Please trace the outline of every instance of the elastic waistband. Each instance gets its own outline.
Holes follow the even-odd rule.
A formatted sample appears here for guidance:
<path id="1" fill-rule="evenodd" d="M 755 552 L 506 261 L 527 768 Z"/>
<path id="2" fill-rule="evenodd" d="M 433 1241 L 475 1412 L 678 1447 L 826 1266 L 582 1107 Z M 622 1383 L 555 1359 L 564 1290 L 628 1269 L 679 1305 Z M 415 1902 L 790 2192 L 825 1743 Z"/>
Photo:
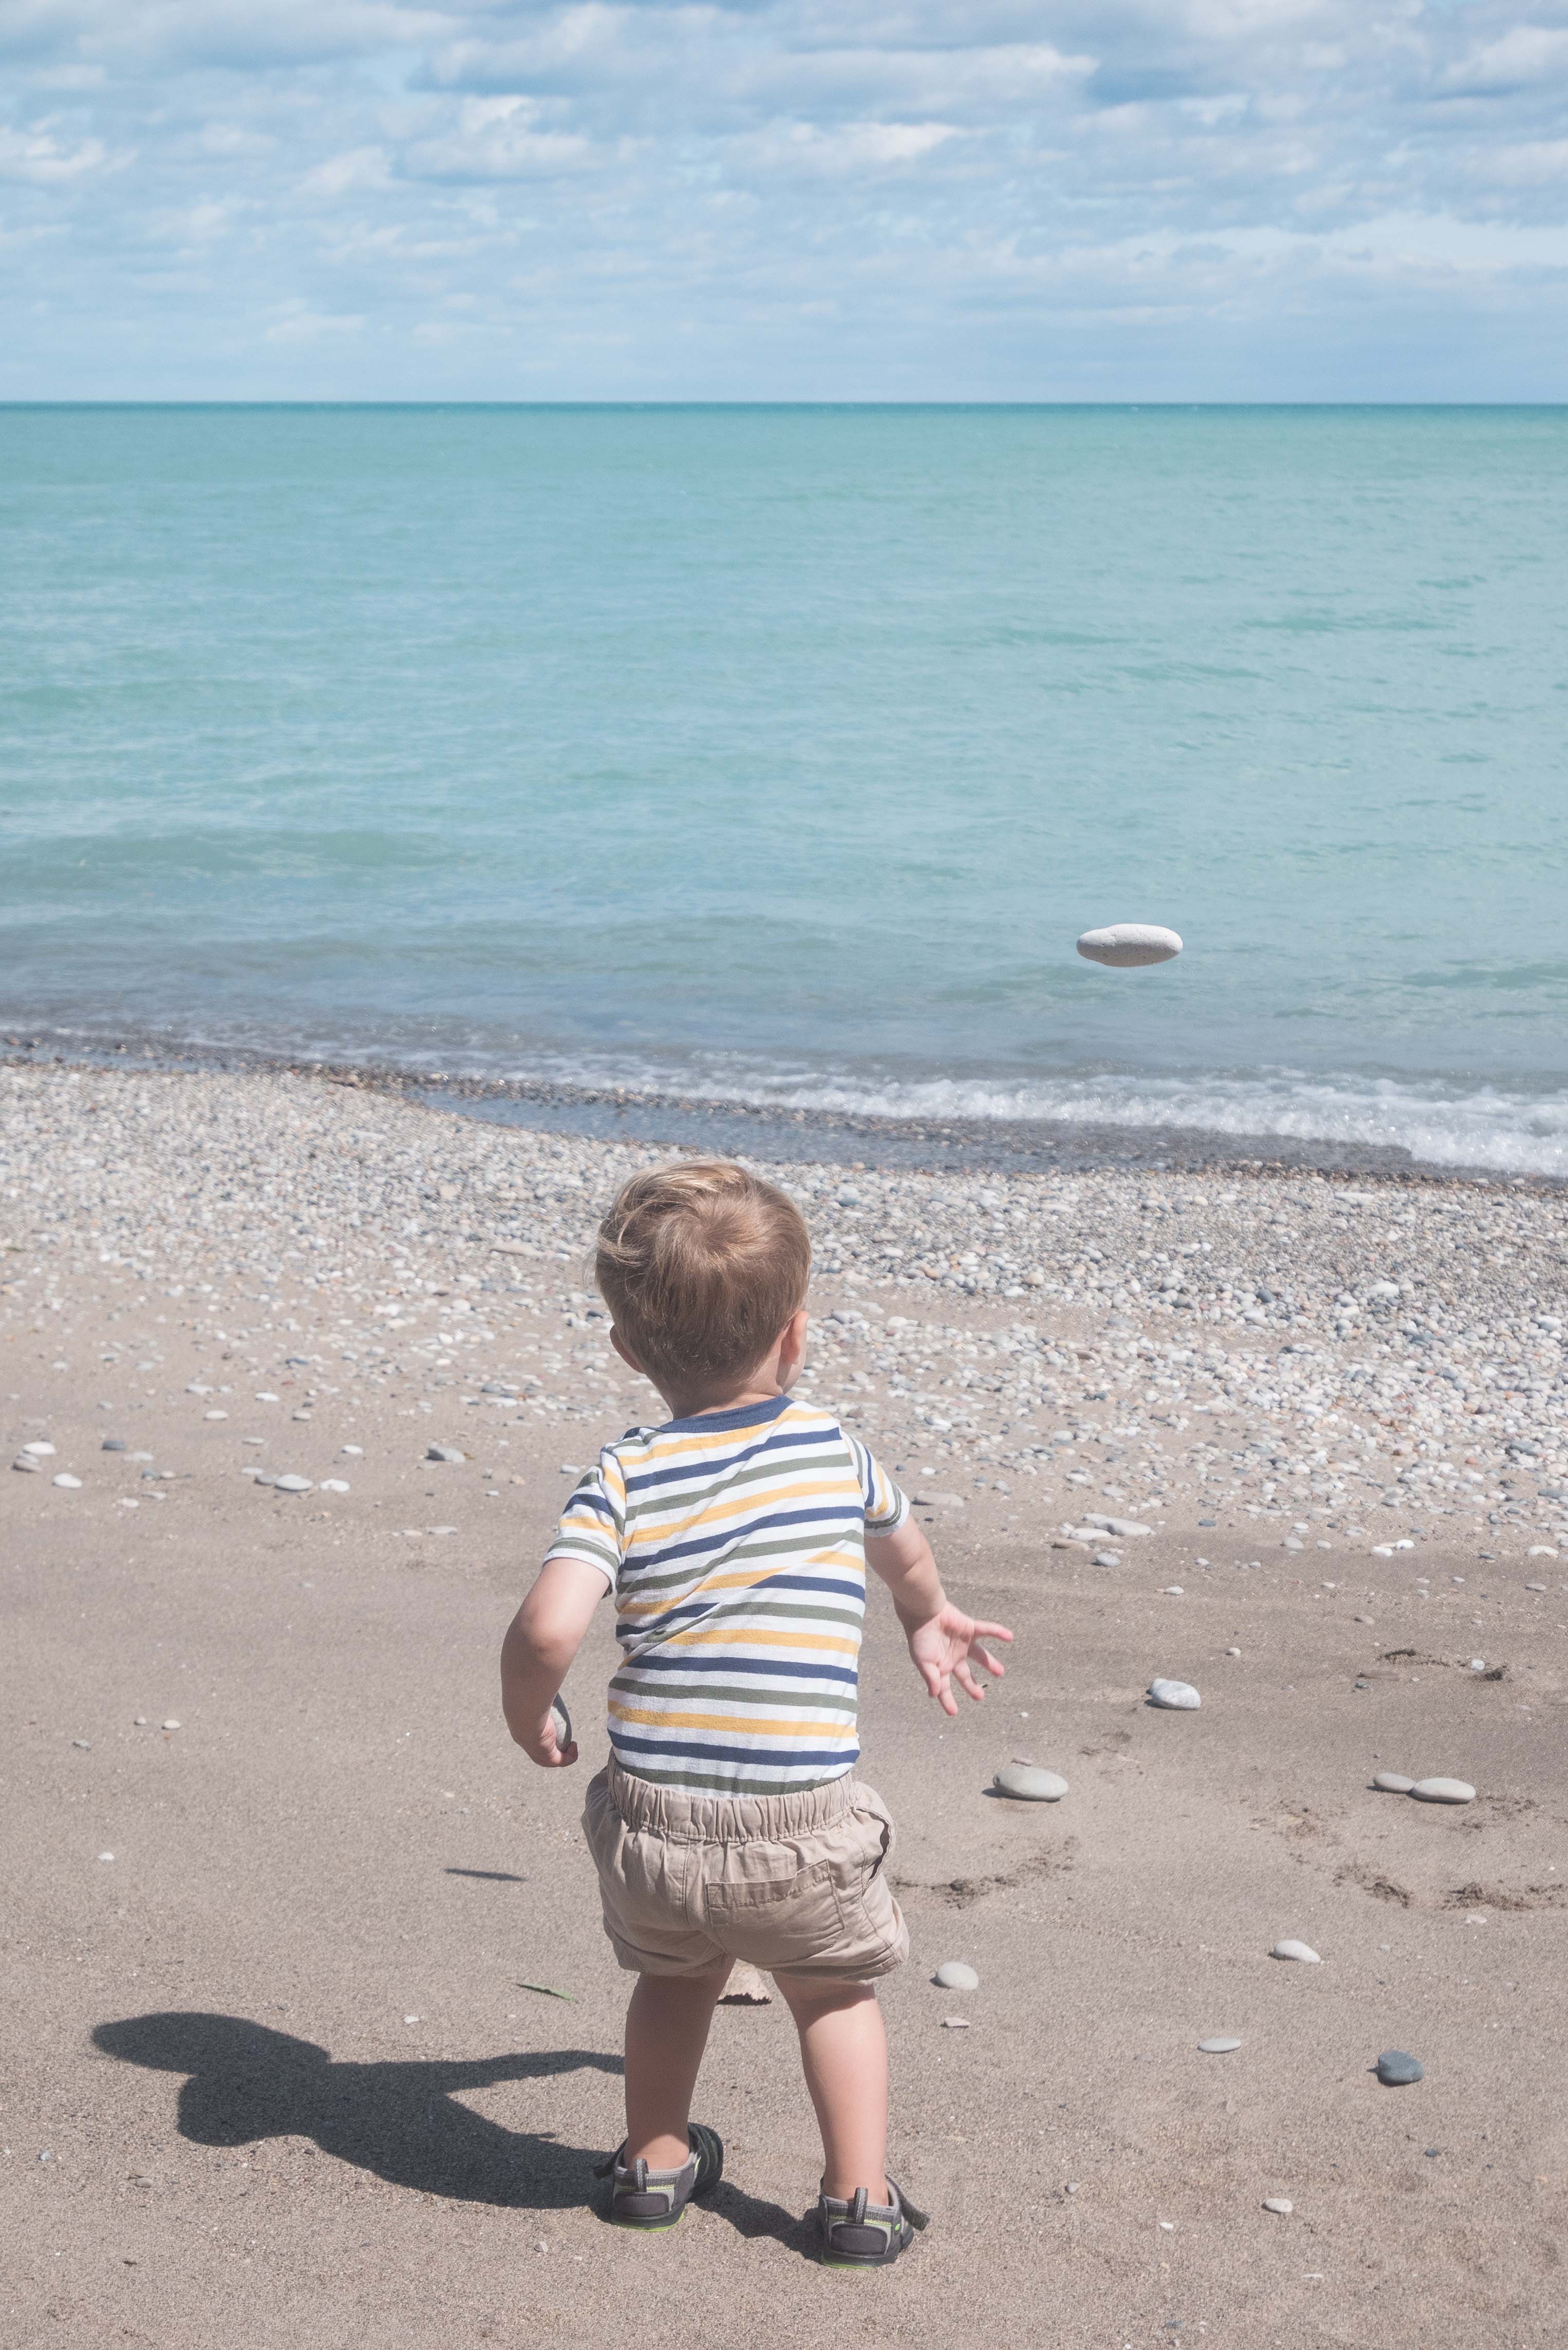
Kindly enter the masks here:
<path id="1" fill-rule="evenodd" d="M 854 1772 L 847 1772 L 824 1785 L 767 1796 L 701 1794 L 656 1783 L 626 1773 L 612 1757 L 607 1765 L 607 1788 L 618 1813 L 628 1829 L 652 1831 L 672 1840 L 697 1842 L 786 1841 L 836 1824 L 853 1809 L 855 1785 Z"/>

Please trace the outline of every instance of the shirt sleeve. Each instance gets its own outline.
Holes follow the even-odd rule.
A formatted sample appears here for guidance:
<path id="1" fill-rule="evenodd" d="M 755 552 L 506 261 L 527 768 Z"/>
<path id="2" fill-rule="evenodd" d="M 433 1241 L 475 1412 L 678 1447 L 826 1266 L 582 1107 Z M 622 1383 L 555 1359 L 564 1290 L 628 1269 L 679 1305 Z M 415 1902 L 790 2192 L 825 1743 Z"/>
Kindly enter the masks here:
<path id="1" fill-rule="evenodd" d="M 590 1565 L 604 1575 L 612 1589 L 617 1586 L 622 1559 L 626 1513 L 624 1475 L 613 1450 L 606 1448 L 597 1463 L 585 1471 L 571 1495 L 545 1561 L 566 1557 Z"/>
<path id="2" fill-rule="evenodd" d="M 865 1529 L 867 1534 L 885 1534 L 896 1531 L 909 1516 L 910 1508 L 909 1498 L 882 1468 L 867 1447 L 857 1439 L 850 1439 L 865 1508 Z"/>

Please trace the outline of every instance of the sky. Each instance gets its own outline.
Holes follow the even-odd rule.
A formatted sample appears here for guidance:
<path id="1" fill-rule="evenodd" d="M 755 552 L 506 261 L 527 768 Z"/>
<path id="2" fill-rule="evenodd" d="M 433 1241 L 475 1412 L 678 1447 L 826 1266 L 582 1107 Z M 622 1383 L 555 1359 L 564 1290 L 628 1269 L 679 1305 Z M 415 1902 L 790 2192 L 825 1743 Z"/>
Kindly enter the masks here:
<path id="1" fill-rule="evenodd" d="M 1526 8 L 1490 0 L 0 0 L 0 399 L 1559 400 L 1568 396 L 1568 0 Z"/>

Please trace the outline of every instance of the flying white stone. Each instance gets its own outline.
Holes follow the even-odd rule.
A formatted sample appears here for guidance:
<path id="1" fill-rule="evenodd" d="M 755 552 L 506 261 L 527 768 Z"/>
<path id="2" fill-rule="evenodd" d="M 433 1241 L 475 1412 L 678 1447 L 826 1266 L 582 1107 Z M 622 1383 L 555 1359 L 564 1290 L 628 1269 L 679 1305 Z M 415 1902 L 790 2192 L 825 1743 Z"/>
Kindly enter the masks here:
<path id="1" fill-rule="evenodd" d="M 1125 922 L 1086 931 L 1076 941 L 1077 951 L 1082 957 L 1113 968 L 1128 968 L 1158 963 L 1176 958 L 1182 951 L 1183 942 L 1179 935 L 1168 928 L 1149 924 Z"/>

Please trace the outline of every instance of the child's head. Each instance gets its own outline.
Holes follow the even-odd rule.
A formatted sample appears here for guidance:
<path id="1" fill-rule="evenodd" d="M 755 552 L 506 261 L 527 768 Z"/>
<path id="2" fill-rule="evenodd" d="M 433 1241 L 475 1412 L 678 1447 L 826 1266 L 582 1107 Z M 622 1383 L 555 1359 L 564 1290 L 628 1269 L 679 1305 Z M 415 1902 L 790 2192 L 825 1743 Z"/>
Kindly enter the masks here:
<path id="1" fill-rule="evenodd" d="M 599 1228 L 595 1275 L 626 1347 L 660 1388 L 711 1385 L 742 1377 L 763 1360 L 805 1299 L 811 1263 L 810 1234 L 797 1209 L 782 1191 L 728 1161 L 693 1160 L 638 1175 L 625 1185 Z"/>

